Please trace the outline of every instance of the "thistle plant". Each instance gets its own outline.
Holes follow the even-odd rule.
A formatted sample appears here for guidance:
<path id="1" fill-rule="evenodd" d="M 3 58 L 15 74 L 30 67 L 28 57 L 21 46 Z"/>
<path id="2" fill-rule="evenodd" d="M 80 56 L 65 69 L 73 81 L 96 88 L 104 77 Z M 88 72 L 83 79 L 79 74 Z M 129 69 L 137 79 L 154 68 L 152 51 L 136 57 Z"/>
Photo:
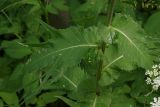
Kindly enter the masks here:
<path id="1" fill-rule="evenodd" d="M 61 107 L 61 104 L 66 104 L 62 107 L 136 107 L 160 107 L 160 99 L 159 95 L 160 81 L 160 64 L 154 66 L 144 74 L 144 70 L 152 66 L 156 59 L 160 54 L 160 32 L 159 28 L 160 22 L 160 14 L 159 10 L 150 10 L 149 6 L 158 6 L 158 0 L 0 0 L 0 107 L 47 107 L 51 104 L 52 107 Z M 146 83 L 153 88 L 153 90 L 146 97 L 145 94 L 152 88 L 147 86 Z M 58 29 L 57 26 L 59 26 L 64 29 Z M 153 101 L 147 99 L 153 97 Z M 64 26 L 66 22 L 68 27 Z M 152 3 L 148 1 L 156 1 Z M 64 11 L 68 14 L 63 14 Z"/>

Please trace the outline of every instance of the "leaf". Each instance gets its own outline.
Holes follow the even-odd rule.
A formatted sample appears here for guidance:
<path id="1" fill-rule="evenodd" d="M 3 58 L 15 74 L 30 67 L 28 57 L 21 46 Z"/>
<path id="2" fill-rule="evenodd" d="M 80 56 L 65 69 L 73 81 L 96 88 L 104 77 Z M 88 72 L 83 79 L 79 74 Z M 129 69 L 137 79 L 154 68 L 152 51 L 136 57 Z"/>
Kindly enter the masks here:
<path id="1" fill-rule="evenodd" d="M 4 20 L 0 23 L 1 30 L 0 28 L 0 35 L 5 34 L 17 34 L 21 31 L 21 27 L 19 23 L 17 22 L 13 22 L 12 24 L 14 25 L 10 25 L 10 23 L 7 19 L 6 21 L 6 17 L 1 17 L 0 15 L 0 20 Z M 8 17 L 8 16 L 7 15 L 7 17 Z"/>
<path id="2" fill-rule="evenodd" d="M 24 0 L 24 3 L 34 5 L 38 5 L 39 3 L 39 1 L 37 0 Z"/>
<path id="3" fill-rule="evenodd" d="M 134 98 L 138 100 L 139 102 L 144 103 L 148 103 L 149 104 L 153 97 L 154 96 L 156 95 L 153 95 L 154 93 L 148 96 L 146 96 L 149 92 L 150 94 L 151 89 L 152 91 L 151 87 L 148 86 L 144 80 L 145 80 L 145 74 L 144 76 L 145 72 L 141 72 L 138 70 L 132 75 L 135 75 L 134 79 L 135 77 L 135 79 L 131 87 L 132 91 L 131 89 L 130 95 Z"/>
<path id="4" fill-rule="evenodd" d="M 86 78 L 86 75 L 83 70 L 80 70 L 82 69 L 78 67 L 76 68 L 72 68 L 66 71 L 62 76 L 63 79 L 60 80 L 62 80 L 63 88 L 65 84 L 65 89 L 66 89 L 73 90 L 71 91 L 77 90 L 78 86 L 81 82 L 81 81 L 85 79 L 83 78 Z"/>
<path id="5" fill-rule="evenodd" d="M 80 69 L 82 68 L 77 67 L 71 68 L 70 68 L 66 70 L 62 70 L 61 72 L 57 71 L 59 72 L 54 72 L 46 73 L 46 77 L 50 77 L 46 80 L 46 78 L 44 79 L 45 81 L 43 82 L 44 86 L 43 90 L 44 89 L 52 89 L 57 90 L 55 89 L 61 90 L 61 89 L 73 92 L 76 91 L 77 91 L 77 89 L 79 85 L 81 82 L 82 81 L 86 78 L 86 75 L 83 70 Z"/>
<path id="6" fill-rule="evenodd" d="M 22 1 L 16 0 L 12 0 L 14 1 L 6 1 L 0 9 L 0 11 L 3 11 L 9 9 L 7 10 L 14 8 L 16 8 L 22 5 L 27 4 L 37 5 L 38 4 L 38 0 L 20 0 Z"/>
<path id="7" fill-rule="evenodd" d="M 147 49 L 147 44 L 146 35 L 143 30 L 132 18 L 123 16 L 121 15 L 117 15 L 114 20 L 113 25 L 114 26 L 110 28 L 117 34 L 115 34 L 116 44 L 115 42 L 112 46 L 110 45 L 106 50 L 106 54 L 109 62 L 113 61 L 115 59 L 120 56 L 123 56 L 123 58 L 122 58 L 113 65 L 115 65 L 122 69 L 127 70 L 132 70 L 138 67 L 146 68 L 146 69 L 151 66 L 153 62 L 153 58 L 150 54 L 148 47 Z"/>
<path id="8" fill-rule="evenodd" d="M 23 57 L 28 55 L 32 53 L 31 52 L 30 48 L 26 45 L 23 44 L 17 40 L 12 40 L 14 41 L 3 41 L 1 45 L 2 48 L 4 48 L 5 53 L 12 58 L 14 58 L 18 59 L 23 58 Z"/>
<path id="9" fill-rule="evenodd" d="M 10 74 L 11 72 L 11 67 L 10 69 L 9 65 L 12 61 L 13 60 L 5 57 L 0 57 L 0 69 L 1 67 L 0 72 L 0 78 L 4 78 Z"/>
<path id="10" fill-rule="evenodd" d="M 59 10 L 63 11 L 62 10 L 64 11 L 68 9 L 69 8 L 65 5 L 65 1 L 63 0 L 53 0 L 55 1 L 50 1 L 52 2 L 48 3 L 48 5 L 46 5 L 46 10 L 51 13 L 56 14 L 58 14 Z"/>
<path id="11" fill-rule="evenodd" d="M 58 91 L 57 92 L 55 91 L 51 92 L 48 92 L 44 93 L 38 97 L 37 102 L 36 100 L 37 104 L 37 107 L 43 107 L 50 103 L 51 103 L 55 102 L 58 98 L 55 96 L 59 96 L 64 94 L 64 92 Z"/>
<path id="12" fill-rule="evenodd" d="M 9 107 L 21 107 L 19 105 L 19 101 L 17 95 L 14 93 L 2 92 L 1 90 L 0 95 L 1 99 L 2 98 L 4 102 L 8 104 Z"/>
<path id="13" fill-rule="evenodd" d="M 54 48 L 44 48 L 40 51 L 32 55 L 25 67 L 25 70 L 30 71 L 36 71 L 45 67 L 54 65 L 55 66 L 55 70 L 58 66 L 62 69 L 64 68 L 62 67 L 73 66 L 79 64 L 81 60 L 90 48 L 91 49 L 97 49 L 97 42 L 99 41 L 106 36 L 108 31 L 106 27 L 98 28 L 96 27 L 90 28 L 83 30 L 82 28 L 78 27 L 79 28 L 74 27 L 70 27 L 70 28 L 64 30 L 60 30 L 61 36 L 62 37 L 58 37 L 55 39 L 53 41 Z M 54 64 L 57 63 L 57 65 Z"/>
<path id="14" fill-rule="evenodd" d="M 83 79 L 78 86 L 76 91 L 74 91 L 68 94 L 68 95 L 71 99 L 75 99 L 78 100 L 85 99 L 86 96 L 91 94 L 95 94 L 96 92 L 96 78 L 94 77 L 88 77 L 87 79 L 87 77 Z"/>
<path id="15" fill-rule="evenodd" d="M 128 1 L 124 1 L 118 0 L 116 2 L 115 11 L 116 13 L 120 13 L 125 15 L 132 16 L 134 19 L 135 17 L 135 5 L 133 0 Z"/>
<path id="16" fill-rule="evenodd" d="M 35 97 L 36 99 L 36 96 L 41 90 L 39 83 L 40 79 L 39 77 L 40 77 L 38 73 L 36 72 L 28 72 L 27 74 L 26 72 L 22 80 L 22 87 L 24 90 L 24 94 L 22 98 L 24 98 L 24 102 L 27 104 L 29 104 Z"/>
<path id="17" fill-rule="evenodd" d="M 87 0 L 87 1 L 80 5 L 71 4 L 74 2 L 72 2 L 70 3 L 72 7 L 71 7 L 70 11 L 71 9 L 71 15 L 73 22 L 79 25 L 87 26 L 96 24 L 99 20 L 100 22 L 99 14 L 102 13 L 102 12 L 105 8 L 107 4 L 107 1 L 109 0 Z"/>
<path id="18" fill-rule="evenodd" d="M 74 102 L 74 101 L 71 100 L 64 97 L 58 97 L 72 107 L 129 107 L 134 105 L 134 100 L 133 100 L 121 93 L 117 93 L 117 90 L 116 90 L 112 92 L 112 90 L 110 89 L 104 89 L 101 94 L 100 96 L 96 96 L 96 94 L 94 93 L 88 93 L 83 97 L 85 98 L 79 99 L 80 100 Z M 118 88 L 123 90 L 124 88 L 125 87 L 120 87 Z M 72 97 L 71 99 L 73 99 Z"/>
<path id="19" fill-rule="evenodd" d="M 160 31 L 159 28 L 160 22 L 158 21 L 156 21 L 160 19 L 160 12 L 157 12 L 155 13 L 149 17 L 149 18 L 146 23 L 145 22 L 144 28 L 146 31 L 148 33 L 155 37 L 159 36 L 160 35 Z"/>
<path id="20" fill-rule="evenodd" d="M 115 70 L 111 69 L 107 69 L 107 70 L 101 73 L 101 78 L 99 82 L 100 85 L 102 86 L 106 86 L 110 85 L 116 81 L 117 78 L 118 80 L 119 74 L 120 76 L 119 72 L 118 72 Z"/>
<path id="21" fill-rule="evenodd" d="M 151 47 L 152 53 L 152 54 L 158 57 L 160 52 L 160 46 L 159 48 L 160 44 L 160 32 L 159 28 L 160 22 L 156 20 L 159 20 L 160 16 L 160 12 L 157 12 L 153 14 L 149 17 L 144 26 L 145 31 L 151 36 L 147 37 L 150 39 L 150 42 L 148 42 L 152 45 L 149 45 L 153 47 Z"/>
<path id="22" fill-rule="evenodd" d="M 73 101 L 70 100 L 62 96 L 55 96 L 58 98 L 64 101 L 64 102 L 72 107 L 80 107 L 78 104 Z"/>
<path id="23" fill-rule="evenodd" d="M 15 92 L 21 88 L 23 87 L 21 87 L 22 85 L 22 81 L 19 80 L 22 80 L 24 75 L 23 70 L 24 65 L 23 64 L 19 64 L 18 66 L 17 64 L 17 68 L 16 66 L 14 70 L 11 75 L 10 73 L 10 76 L 9 76 L 3 80 L 2 85 L 0 89 L 5 91 L 14 92 Z"/>
<path id="24" fill-rule="evenodd" d="M 0 107 L 4 107 L 3 101 L 0 99 Z"/>

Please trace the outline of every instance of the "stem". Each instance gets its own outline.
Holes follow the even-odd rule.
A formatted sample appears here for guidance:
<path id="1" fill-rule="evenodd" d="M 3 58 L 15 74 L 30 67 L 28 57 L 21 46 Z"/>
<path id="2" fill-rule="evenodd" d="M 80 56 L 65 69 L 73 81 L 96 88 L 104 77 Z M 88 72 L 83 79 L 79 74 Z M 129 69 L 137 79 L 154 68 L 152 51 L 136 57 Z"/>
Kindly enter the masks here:
<path id="1" fill-rule="evenodd" d="M 49 24 L 48 13 L 46 10 L 46 6 L 45 2 L 43 2 L 40 0 L 39 1 L 39 3 L 43 12 L 45 20 L 46 23 Z"/>
<path id="2" fill-rule="evenodd" d="M 49 24 L 49 20 L 48 11 L 47 13 L 46 8 L 44 11 L 46 23 Z"/>
<path id="3" fill-rule="evenodd" d="M 115 3 L 116 0 L 109 0 L 108 4 L 107 13 L 107 26 L 110 26 L 111 24 L 114 11 Z"/>
<path id="4" fill-rule="evenodd" d="M 102 68 L 103 62 L 103 60 L 101 56 L 100 55 L 100 59 L 98 59 L 97 63 L 98 61 L 98 68 L 96 78 L 96 95 L 99 96 L 100 96 L 100 90 L 99 81 L 101 77 Z"/>
<path id="5" fill-rule="evenodd" d="M 96 95 L 99 96 L 100 96 L 100 89 L 99 80 L 101 79 L 101 75 L 103 68 L 103 60 L 104 62 L 103 58 L 105 51 L 105 46 L 106 46 L 105 42 L 101 41 L 100 45 L 99 46 L 98 56 L 97 61 L 98 69 L 97 67 L 96 81 Z M 109 0 L 109 3 L 107 11 L 107 26 L 110 26 L 112 21 L 113 13 L 114 12 L 115 0 Z"/>
<path id="6" fill-rule="evenodd" d="M 101 78 L 101 74 L 103 69 L 103 61 L 104 63 L 103 57 L 104 59 L 105 45 L 106 45 L 105 42 L 101 41 L 99 45 L 98 55 L 97 60 L 97 68 L 96 81 L 96 95 L 99 96 L 100 96 L 100 87 L 99 82 Z"/>

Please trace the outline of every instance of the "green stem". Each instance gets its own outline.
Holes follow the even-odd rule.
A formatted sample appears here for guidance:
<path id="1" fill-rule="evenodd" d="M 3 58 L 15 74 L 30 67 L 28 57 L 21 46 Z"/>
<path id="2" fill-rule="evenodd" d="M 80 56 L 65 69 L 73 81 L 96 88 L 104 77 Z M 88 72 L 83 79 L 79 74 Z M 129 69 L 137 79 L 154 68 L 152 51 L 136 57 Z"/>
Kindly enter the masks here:
<path id="1" fill-rule="evenodd" d="M 46 10 L 46 5 L 44 1 L 44 3 L 40 0 L 39 1 L 39 3 L 41 7 L 45 18 L 45 22 L 48 24 L 49 24 L 48 13 Z"/>
<path id="2" fill-rule="evenodd" d="M 97 62 L 98 67 L 97 67 L 96 82 L 96 95 L 99 96 L 100 96 L 100 91 L 99 80 L 101 79 L 101 75 L 103 68 L 103 61 L 104 63 L 103 57 L 105 52 L 105 48 L 106 46 L 105 42 L 101 41 L 99 48 Z M 107 26 L 110 26 L 112 21 L 113 14 L 114 12 L 115 0 L 109 0 L 109 3 L 107 11 Z"/>
<path id="3" fill-rule="evenodd" d="M 100 55 L 100 60 L 99 58 L 97 62 L 98 64 L 97 63 L 98 67 L 96 78 L 96 95 L 99 96 L 100 96 L 100 90 L 99 81 L 101 77 L 102 68 L 103 62 L 103 60 L 101 56 Z"/>
<path id="4" fill-rule="evenodd" d="M 107 26 L 110 26 L 111 24 L 114 11 L 115 4 L 116 0 L 109 0 L 108 4 L 107 13 Z"/>
<path id="5" fill-rule="evenodd" d="M 101 41 L 98 48 L 99 50 L 98 51 L 97 64 L 97 68 L 96 81 L 96 95 L 99 96 L 100 96 L 100 89 L 99 82 L 101 78 L 101 74 L 103 69 L 103 65 L 104 59 L 103 61 L 105 49 L 106 44 L 104 43 L 106 42 Z"/>

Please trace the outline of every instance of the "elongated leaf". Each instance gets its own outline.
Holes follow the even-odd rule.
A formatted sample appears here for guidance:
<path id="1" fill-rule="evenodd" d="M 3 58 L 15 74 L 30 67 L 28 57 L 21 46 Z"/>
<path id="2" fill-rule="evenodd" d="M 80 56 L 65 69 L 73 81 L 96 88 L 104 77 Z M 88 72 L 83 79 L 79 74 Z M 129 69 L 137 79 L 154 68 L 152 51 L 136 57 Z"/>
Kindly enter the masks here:
<path id="1" fill-rule="evenodd" d="M 123 90 L 127 90 L 128 92 L 128 87 L 124 86 L 120 87 L 119 87 L 112 91 L 111 89 L 104 89 L 101 94 L 100 96 L 96 96 L 95 93 L 88 93 L 81 99 L 76 102 L 73 101 L 64 97 L 58 96 L 58 98 L 59 98 L 65 102 L 72 107 L 132 107 L 134 105 L 134 101 L 135 100 L 131 99 L 124 94 Z"/>
<path id="2" fill-rule="evenodd" d="M 70 91 L 77 91 L 77 89 L 79 85 L 87 76 L 81 68 L 77 67 L 73 68 L 71 68 L 67 70 L 65 70 L 54 72 L 53 71 L 49 73 L 46 73 L 46 76 L 44 82 L 43 80 L 44 88 L 42 89 L 64 89 Z M 50 78 L 47 78 L 48 77 Z"/>
<path id="3" fill-rule="evenodd" d="M 0 107 L 3 107 L 4 105 L 2 100 L 0 100 Z"/>
<path id="4" fill-rule="evenodd" d="M 110 62 L 117 58 L 118 56 L 122 56 L 124 57 L 120 60 L 116 62 L 116 65 L 122 69 L 129 70 L 135 69 L 135 68 L 139 66 L 140 67 L 147 68 L 152 65 L 152 57 L 148 54 L 150 54 L 148 49 L 147 46 L 147 41 L 146 36 L 147 36 L 143 30 L 132 18 L 123 16 L 118 14 L 114 20 L 113 27 L 110 28 L 116 33 L 116 37 L 117 36 L 115 45 L 109 46 L 109 48 L 107 50 L 107 54 L 109 61 Z"/>
<path id="5" fill-rule="evenodd" d="M 25 73 L 22 72 L 24 64 L 23 66 L 23 64 L 19 64 L 15 69 L 12 74 L 3 80 L 2 85 L 0 89 L 6 91 L 12 92 L 16 92 L 21 86 L 22 85 L 22 81 L 19 81 L 23 78 L 23 74 Z"/>
<path id="6" fill-rule="evenodd" d="M 19 102 L 17 95 L 15 93 L 1 92 L 0 93 L 0 97 L 7 103 L 9 107 L 19 107 L 18 100 Z"/>
<path id="7" fill-rule="evenodd" d="M 65 92 L 58 91 L 54 91 L 52 92 L 48 92 L 44 93 L 38 97 L 37 102 L 37 107 L 43 107 L 49 103 L 52 103 L 57 100 L 57 97 L 55 96 L 63 95 L 64 93 Z"/>
<path id="8" fill-rule="evenodd" d="M 23 68 L 27 75 L 29 72 L 40 71 L 45 71 L 44 76 L 39 79 L 43 81 L 42 82 L 40 86 L 37 90 L 34 90 L 34 93 L 38 93 L 43 89 L 55 89 L 76 90 L 76 87 L 77 89 L 79 83 L 80 83 L 84 73 L 79 69 L 75 70 L 71 69 L 67 69 L 69 68 L 79 64 L 81 60 L 85 55 L 88 51 L 90 49 L 97 49 L 98 47 L 98 42 L 106 36 L 107 38 L 108 34 L 107 36 L 108 31 L 106 27 L 99 28 L 95 27 L 86 29 L 80 28 L 82 27 L 74 28 L 76 27 L 72 27 L 67 29 L 59 31 L 61 35 L 58 34 L 59 37 L 55 38 L 57 39 L 52 40 L 52 43 L 54 47 L 44 48 L 41 50 L 33 54 L 30 59 L 26 62 L 26 66 Z M 30 100 L 35 97 L 34 96 L 33 94 L 31 95 L 25 95 L 24 98 Z M 28 87 L 30 90 L 30 86 L 24 86 L 25 90 Z M 72 70 L 71 71 L 67 73 L 68 70 Z M 75 77 L 79 75 L 79 78 Z M 39 81 L 38 79 L 37 82 Z"/>
<path id="9" fill-rule="evenodd" d="M 150 42 L 148 43 L 152 43 L 156 45 L 149 45 L 153 47 L 151 48 L 154 55 L 159 56 L 160 50 L 160 28 L 159 30 L 160 21 L 156 21 L 160 19 L 160 12 L 157 12 L 155 13 L 149 17 L 147 21 L 144 26 L 145 31 L 149 34 L 150 34 L 150 38 L 149 36 Z"/>
<path id="10" fill-rule="evenodd" d="M 151 17 L 150 16 L 146 23 L 144 27 L 147 33 L 151 34 L 152 36 L 156 37 L 160 35 L 159 24 L 160 26 L 160 21 L 156 21 L 160 19 L 160 12 L 158 12 L 154 13 Z"/>
<path id="11" fill-rule="evenodd" d="M 23 58 L 23 57 L 28 55 L 32 53 L 32 52 L 28 46 L 27 45 L 23 45 L 22 43 L 17 40 L 12 40 L 14 41 L 3 41 L 1 47 L 4 48 L 6 54 L 12 58 L 17 58 L 18 59 Z"/>
<path id="12" fill-rule="evenodd" d="M 61 37 L 56 38 L 53 42 L 54 47 L 52 48 L 44 48 L 40 51 L 32 55 L 30 59 L 28 61 L 25 68 L 26 68 L 27 71 L 35 71 L 37 70 L 45 67 L 54 65 L 56 67 L 55 62 L 58 62 L 59 67 L 62 68 L 62 66 L 66 66 L 65 67 L 69 66 L 73 66 L 79 64 L 81 59 L 82 59 L 85 54 L 90 48 L 97 49 L 98 45 L 97 43 L 103 38 L 106 36 L 107 38 L 107 33 L 108 31 L 106 27 L 98 28 L 96 27 L 85 29 L 78 27 L 79 28 L 72 27 L 67 29 L 58 31 L 61 33 Z"/>
<path id="13" fill-rule="evenodd" d="M 81 80 L 82 82 L 84 78 L 85 80 L 86 76 L 83 70 L 80 69 L 82 68 L 77 68 L 79 67 L 70 69 L 62 75 L 62 79 L 61 84 L 63 84 L 63 87 L 66 89 L 70 90 L 74 91 L 72 90 L 77 90 L 78 86 L 81 82 Z"/>

